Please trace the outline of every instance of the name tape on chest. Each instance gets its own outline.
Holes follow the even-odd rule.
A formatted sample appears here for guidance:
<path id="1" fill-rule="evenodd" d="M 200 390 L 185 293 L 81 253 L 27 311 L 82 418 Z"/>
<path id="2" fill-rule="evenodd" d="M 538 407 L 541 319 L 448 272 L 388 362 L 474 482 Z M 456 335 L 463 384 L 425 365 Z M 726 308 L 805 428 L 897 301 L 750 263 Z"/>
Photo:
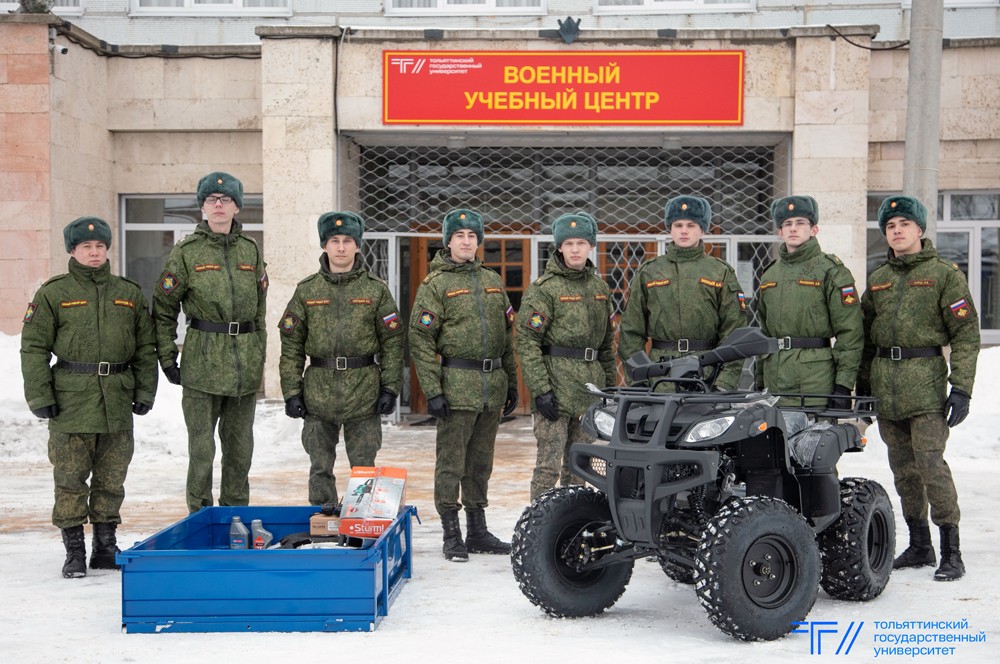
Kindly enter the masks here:
<path id="1" fill-rule="evenodd" d="M 645 287 L 648 289 L 668 286 L 672 282 L 668 277 L 663 279 L 653 280 L 645 283 Z"/>

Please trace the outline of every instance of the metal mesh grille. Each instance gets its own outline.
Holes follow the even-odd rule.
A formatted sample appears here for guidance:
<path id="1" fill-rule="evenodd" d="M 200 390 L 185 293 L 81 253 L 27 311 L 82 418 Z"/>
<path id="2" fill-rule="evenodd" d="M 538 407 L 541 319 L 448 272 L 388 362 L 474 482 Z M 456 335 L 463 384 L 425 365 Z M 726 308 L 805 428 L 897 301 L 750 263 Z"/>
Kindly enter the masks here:
<path id="1" fill-rule="evenodd" d="M 481 212 L 489 224 L 488 233 L 547 233 L 552 219 L 564 212 L 586 210 L 598 219 L 602 232 L 663 234 L 663 204 L 669 198 L 682 192 L 709 198 L 714 214 L 712 233 L 765 235 L 769 233 L 768 208 L 774 187 L 774 150 L 770 147 L 714 147 L 674 149 L 640 148 L 470 148 L 364 146 L 360 148 L 360 205 L 371 230 L 402 232 L 437 231 L 443 214 L 456 207 L 471 207 Z"/>

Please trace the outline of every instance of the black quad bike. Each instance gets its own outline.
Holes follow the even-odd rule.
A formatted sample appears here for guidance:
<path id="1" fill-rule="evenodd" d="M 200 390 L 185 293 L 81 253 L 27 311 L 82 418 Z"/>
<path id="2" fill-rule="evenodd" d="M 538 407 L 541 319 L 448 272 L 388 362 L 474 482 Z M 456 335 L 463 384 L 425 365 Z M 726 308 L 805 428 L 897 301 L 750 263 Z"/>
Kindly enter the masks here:
<path id="1" fill-rule="evenodd" d="M 669 578 L 693 586 L 711 621 L 726 634 L 747 641 L 779 639 L 807 617 L 821 587 L 832 597 L 855 602 L 875 599 L 889 583 L 895 545 L 894 516 L 888 495 L 880 484 L 863 478 L 838 479 L 836 465 L 843 452 L 862 452 L 865 441 L 855 426 L 839 420 L 864 417 L 873 405 L 872 398 L 849 398 L 850 409 L 830 409 L 826 404 L 834 395 L 778 395 L 755 391 L 715 391 L 713 386 L 722 364 L 780 351 L 785 341 L 767 337 L 757 328 L 739 328 L 714 351 L 656 363 L 640 352 L 626 363 L 630 376 L 648 387 L 588 389 L 601 398 L 583 415 L 583 429 L 601 441 L 571 447 L 571 467 L 589 486 L 559 487 L 539 496 L 520 516 L 513 535 L 512 568 L 523 594 L 548 614 L 558 617 L 595 616 L 612 606 L 625 591 L 636 559 L 656 557 Z"/>

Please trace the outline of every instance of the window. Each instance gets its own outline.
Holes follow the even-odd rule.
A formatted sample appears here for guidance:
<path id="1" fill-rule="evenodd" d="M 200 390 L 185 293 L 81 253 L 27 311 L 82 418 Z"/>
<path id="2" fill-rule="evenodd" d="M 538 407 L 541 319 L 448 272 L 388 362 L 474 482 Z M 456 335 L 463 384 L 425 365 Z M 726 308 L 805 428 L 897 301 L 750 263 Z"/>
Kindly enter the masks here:
<path id="1" fill-rule="evenodd" d="M 546 0 L 385 0 L 385 13 L 390 16 L 423 15 L 474 15 L 486 12 L 493 14 L 544 14 L 546 10 Z"/>
<path id="2" fill-rule="evenodd" d="M 123 223 L 120 246 L 122 273 L 140 284 L 147 299 L 151 303 L 153 289 L 158 280 L 167 256 L 176 242 L 192 232 L 202 217 L 194 196 L 129 196 L 123 198 L 121 206 Z M 254 239 L 263 253 L 263 208 L 262 197 L 246 195 L 237 217 L 245 233 Z"/>
<path id="3" fill-rule="evenodd" d="M 292 14 L 290 0 L 131 0 L 131 14 L 141 15 L 237 15 L 260 16 L 288 16 Z"/>
<path id="4" fill-rule="evenodd" d="M 595 13 L 602 14 L 624 13 L 628 12 L 645 13 L 654 12 L 667 13 L 722 12 L 751 11 L 755 9 L 756 0 L 596 0 L 596 8 Z"/>
<path id="5" fill-rule="evenodd" d="M 997 250 L 1000 237 L 1000 192 L 946 192 L 939 195 L 938 206 L 937 238 L 934 243 L 940 257 L 958 265 L 969 281 L 970 292 L 980 316 L 982 343 L 1000 343 L 1000 255 Z M 867 268 L 868 274 L 887 260 L 888 246 L 877 225 L 877 212 L 880 204 L 891 192 L 868 194 L 868 251 Z"/>

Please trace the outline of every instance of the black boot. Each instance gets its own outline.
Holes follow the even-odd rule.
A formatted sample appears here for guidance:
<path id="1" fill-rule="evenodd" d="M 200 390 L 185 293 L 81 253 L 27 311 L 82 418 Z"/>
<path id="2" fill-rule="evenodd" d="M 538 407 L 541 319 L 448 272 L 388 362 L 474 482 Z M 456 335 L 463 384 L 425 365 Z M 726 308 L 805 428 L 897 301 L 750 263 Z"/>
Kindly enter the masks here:
<path id="1" fill-rule="evenodd" d="M 940 529 L 941 547 L 941 563 L 934 575 L 934 581 L 954 581 L 965 575 L 965 567 L 961 557 L 958 526 L 942 525 Z"/>
<path id="2" fill-rule="evenodd" d="M 909 545 L 900 556 L 893 561 L 893 569 L 915 568 L 933 565 L 937 562 L 931 540 L 928 522 L 915 519 L 907 519 L 906 521 L 909 531 Z"/>
<path id="3" fill-rule="evenodd" d="M 466 510 L 467 520 L 467 534 L 465 545 L 469 553 L 510 554 L 511 550 L 511 544 L 500 540 L 487 530 L 485 515 L 484 509 Z"/>
<path id="4" fill-rule="evenodd" d="M 120 570 L 120 566 L 116 562 L 115 557 L 120 551 L 117 546 L 116 537 L 116 523 L 93 523 L 92 551 L 89 565 L 91 569 L 109 569 Z"/>
<path id="5" fill-rule="evenodd" d="M 459 522 L 458 511 L 454 510 L 443 513 L 441 519 L 443 531 L 443 554 L 446 559 L 451 561 L 462 562 L 468 561 L 468 552 L 462 538 Z"/>
<path id="6" fill-rule="evenodd" d="M 62 538 L 66 551 L 66 558 L 62 570 L 63 578 L 77 578 L 86 576 L 86 561 L 85 538 L 83 525 L 61 529 Z"/>

